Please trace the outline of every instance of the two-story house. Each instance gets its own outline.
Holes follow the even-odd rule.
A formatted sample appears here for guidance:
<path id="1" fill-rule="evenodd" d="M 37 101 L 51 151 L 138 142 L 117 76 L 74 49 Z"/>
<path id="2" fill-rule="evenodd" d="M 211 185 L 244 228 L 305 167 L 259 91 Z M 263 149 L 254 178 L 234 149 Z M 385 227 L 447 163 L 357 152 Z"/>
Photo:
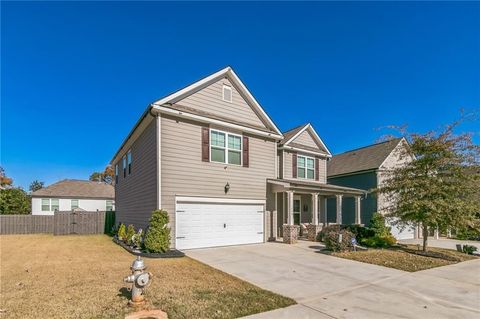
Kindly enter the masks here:
<path id="1" fill-rule="evenodd" d="M 334 196 L 339 203 L 337 215 L 341 221 L 342 196 L 353 196 L 356 200 L 356 221 L 360 223 L 360 197 L 364 191 L 357 189 L 326 184 L 326 160 L 332 156 L 323 142 L 310 124 L 304 125 L 282 134 L 254 97 L 231 68 L 227 67 L 149 105 L 110 162 L 115 168 L 115 188 L 117 221 L 145 228 L 154 209 L 165 209 L 169 213 L 172 232 L 172 246 L 178 249 L 185 249 L 264 242 L 281 235 L 286 242 L 294 242 L 299 232 L 299 223 L 310 223 L 311 235 L 319 230 L 319 223 L 326 220 L 326 198 Z"/>

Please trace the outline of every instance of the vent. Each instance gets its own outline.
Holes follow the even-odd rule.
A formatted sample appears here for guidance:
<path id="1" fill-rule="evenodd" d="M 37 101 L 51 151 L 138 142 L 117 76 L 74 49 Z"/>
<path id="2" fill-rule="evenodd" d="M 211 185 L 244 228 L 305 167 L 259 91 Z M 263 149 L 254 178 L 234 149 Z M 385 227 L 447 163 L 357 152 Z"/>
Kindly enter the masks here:
<path id="1" fill-rule="evenodd" d="M 228 102 L 232 102 L 232 88 L 230 86 L 224 85 L 223 86 L 223 100 Z"/>

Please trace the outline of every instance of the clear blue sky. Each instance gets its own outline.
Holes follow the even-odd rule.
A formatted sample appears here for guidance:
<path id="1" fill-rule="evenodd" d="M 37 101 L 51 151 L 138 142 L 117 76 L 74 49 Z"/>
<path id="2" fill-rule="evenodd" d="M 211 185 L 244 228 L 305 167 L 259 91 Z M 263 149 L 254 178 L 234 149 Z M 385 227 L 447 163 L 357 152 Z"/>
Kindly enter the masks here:
<path id="1" fill-rule="evenodd" d="M 149 102 L 228 65 L 232 66 L 280 128 L 284 130 L 311 121 L 331 151 L 335 153 L 372 143 L 381 135 L 389 132 L 375 129 L 389 124 L 408 124 L 413 131 L 427 131 L 458 118 L 460 108 L 479 109 L 480 102 L 480 3 L 332 3 L 163 3 L 153 2 L 135 3 L 89 2 L 67 3 L 50 2 L 30 3 L 2 3 L 1 14 L 1 164 L 16 184 L 27 188 L 31 180 L 38 179 L 49 184 L 63 178 L 87 178 L 92 171 L 103 169 Z M 462 130 L 479 131 L 479 122 L 463 125 Z"/>

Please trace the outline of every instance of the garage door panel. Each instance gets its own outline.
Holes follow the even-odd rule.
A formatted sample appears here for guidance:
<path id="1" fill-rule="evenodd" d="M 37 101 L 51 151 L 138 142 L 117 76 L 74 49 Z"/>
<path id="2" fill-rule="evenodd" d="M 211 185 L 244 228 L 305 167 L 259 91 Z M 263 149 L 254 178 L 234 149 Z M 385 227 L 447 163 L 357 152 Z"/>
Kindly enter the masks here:
<path id="1" fill-rule="evenodd" d="M 256 204 L 229 204 L 223 203 L 219 204 L 211 203 L 177 203 L 176 242 L 177 249 L 186 249 L 207 247 L 222 246 L 263 242 L 263 230 L 264 206 Z"/>

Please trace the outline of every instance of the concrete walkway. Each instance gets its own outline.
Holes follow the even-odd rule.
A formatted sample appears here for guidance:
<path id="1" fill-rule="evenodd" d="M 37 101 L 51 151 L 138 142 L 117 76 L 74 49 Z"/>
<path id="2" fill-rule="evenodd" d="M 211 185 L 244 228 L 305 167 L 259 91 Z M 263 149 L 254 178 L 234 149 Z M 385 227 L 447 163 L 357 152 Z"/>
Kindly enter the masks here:
<path id="1" fill-rule="evenodd" d="M 420 318 L 480 318 L 480 260 L 471 261 L 449 266 L 413 273 L 347 260 L 325 255 L 318 252 L 320 244 L 310 242 L 300 242 L 295 245 L 287 245 L 279 243 L 273 243 L 205 249 L 187 251 L 187 255 L 263 288 L 295 299 L 298 304 L 293 306 L 247 317 L 252 318 Z"/>
<path id="2" fill-rule="evenodd" d="M 460 240 L 450 239 L 444 238 L 436 239 L 429 237 L 428 240 L 428 246 L 430 247 L 434 247 L 450 249 L 456 250 L 456 245 L 458 244 L 475 246 L 480 252 L 480 242 L 478 241 L 472 241 Z M 400 243 L 407 244 L 418 244 L 423 245 L 423 243 L 422 239 L 409 239 L 405 240 L 400 240 Z"/>

